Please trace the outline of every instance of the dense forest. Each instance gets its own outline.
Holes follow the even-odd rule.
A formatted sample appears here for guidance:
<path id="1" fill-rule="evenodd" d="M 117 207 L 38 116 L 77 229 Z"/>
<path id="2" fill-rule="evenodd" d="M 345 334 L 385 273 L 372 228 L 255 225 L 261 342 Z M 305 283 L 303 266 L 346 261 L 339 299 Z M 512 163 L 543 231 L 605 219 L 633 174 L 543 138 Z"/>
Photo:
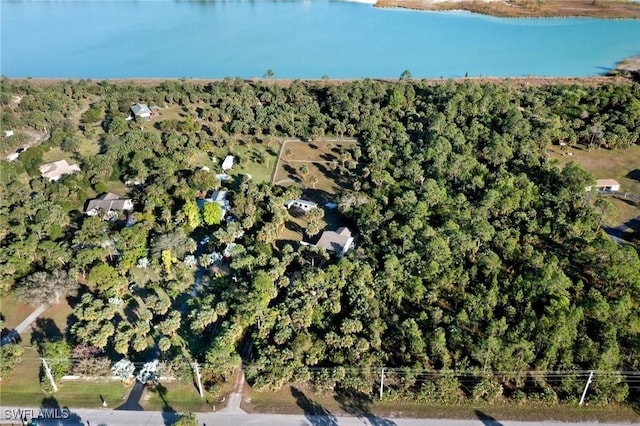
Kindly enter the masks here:
<path id="1" fill-rule="evenodd" d="M 28 148 L 14 162 L 2 161 L 0 172 L 0 291 L 38 302 L 68 297 L 75 309 L 64 340 L 41 346 L 42 355 L 64 360 L 55 371 L 109 371 L 109 364 L 125 357 L 139 362 L 156 353 L 176 374 L 189 375 L 186 361 L 199 360 L 208 387 L 229 379 L 234 369 L 244 363 L 247 377 L 255 388 L 277 388 L 288 382 L 310 382 L 323 389 L 341 389 L 368 395 L 376 392 L 381 367 L 387 367 L 389 395 L 448 403 L 462 398 L 575 400 L 585 382 L 581 377 L 538 373 L 595 370 L 603 372 L 640 371 L 640 262 L 636 246 L 616 244 L 601 229 L 602 211 L 586 200 L 585 188 L 594 178 L 573 162 L 562 168 L 547 158 L 551 144 L 624 151 L 640 141 L 640 85 L 629 81 L 593 84 L 582 82 L 527 87 L 514 81 L 420 81 L 407 76 L 399 81 L 290 82 L 227 80 L 214 82 L 168 81 L 155 85 L 102 81 L 46 84 L 2 79 L 1 94 L 1 129 L 16 129 L 16 135 L 2 138 L 0 149 L 9 152 L 27 140 L 20 130 L 49 134 L 48 140 Z M 279 186 L 240 175 L 222 182 L 202 167 L 201 160 L 233 153 L 248 167 L 279 155 L 279 140 L 294 137 L 311 143 L 324 137 L 357 139 L 358 143 L 342 149 L 328 171 L 342 188 L 334 195 L 342 221 L 357 234 L 356 247 L 342 258 L 282 237 L 291 220 L 284 201 L 302 196 L 303 188 Z M 103 193 L 113 183 L 125 183 L 136 212 L 107 220 L 82 214 L 88 196 Z M 593 400 L 606 401 L 638 400 L 638 386 L 613 373 L 601 375 L 593 384 Z M 51 183 L 39 175 L 44 154 L 58 148 L 80 165 L 81 171 Z M 229 221 L 196 205 L 197 192 L 221 188 L 229 190 Z M 144 122 L 126 119 L 132 105 L 139 102 L 183 111 L 177 118 Z M 244 158 L 236 151 L 253 143 L 265 147 L 261 158 Z M 308 237 L 318 233 L 317 222 L 306 231 Z M 100 147 L 97 154 L 83 148 L 92 144 Z"/>

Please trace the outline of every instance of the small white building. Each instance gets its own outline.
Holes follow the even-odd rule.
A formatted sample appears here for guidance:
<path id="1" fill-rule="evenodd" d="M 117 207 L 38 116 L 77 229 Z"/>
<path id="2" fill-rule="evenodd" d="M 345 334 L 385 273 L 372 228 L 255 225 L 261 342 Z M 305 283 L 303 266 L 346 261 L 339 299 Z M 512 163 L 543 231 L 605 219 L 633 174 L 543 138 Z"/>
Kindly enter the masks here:
<path id="1" fill-rule="evenodd" d="M 612 179 L 597 179 L 595 186 L 596 190 L 601 191 L 620 191 L 620 184 L 616 180 Z M 585 191 L 592 191 L 592 186 L 587 186 Z"/>
<path id="2" fill-rule="evenodd" d="M 225 171 L 232 169 L 234 162 L 234 156 L 228 155 L 224 160 L 221 166 L 222 170 Z"/>
<path id="3" fill-rule="evenodd" d="M 295 200 L 290 200 L 285 203 L 285 208 L 289 209 L 293 208 L 301 210 L 305 212 L 318 207 L 317 203 L 301 199 L 293 199 Z"/>
<path id="4" fill-rule="evenodd" d="M 131 107 L 131 111 L 134 117 L 139 117 L 147 121 L 150 120 L 151 115 L 151 111 L 147 105 L 137 103 Z"/>
<path id="5" fill-rule="evenodd" d="M 80 171 L 80 168 L 75 164 L 68 164 L 66 160 L 59 160 L 59 161 L 48 163 L 42 164 L 40 167 L 41 175 L 51 181 L 56 181 L 60 179 L 63 175 L 68 174 L 72 174 Z"/>
<path id="6" fill-rule="evenodd" d="M 9 137 L 14 135 L 14 131 L 12 130 L 5 130 L 4 133 L 5 137 Z"/>

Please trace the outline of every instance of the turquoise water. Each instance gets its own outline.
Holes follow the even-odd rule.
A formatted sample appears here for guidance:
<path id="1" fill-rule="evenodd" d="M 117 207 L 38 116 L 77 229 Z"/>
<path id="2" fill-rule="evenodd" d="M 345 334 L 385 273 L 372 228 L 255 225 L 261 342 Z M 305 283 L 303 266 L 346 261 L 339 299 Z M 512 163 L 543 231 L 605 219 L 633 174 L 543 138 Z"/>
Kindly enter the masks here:
<path id="1" fill-rule="evenodd" d="M 589 76 L 603 73 L 625 57 L 640 53 L 640 21 L 566 18 L 546 19 L 501 19 L 459 12 L 440 13 L 377 9 L 367 4 L 321 1 L 69 1 L 1 1 L 0 73 L 10 77 L 70 77 L 93 78 L 154 77 L 220 78 L 225 77 L 260 77 L 271 68 L 277 78 L 321 78 L 397 77 L 407 68 L 415 77 L 498 76 Z"/>

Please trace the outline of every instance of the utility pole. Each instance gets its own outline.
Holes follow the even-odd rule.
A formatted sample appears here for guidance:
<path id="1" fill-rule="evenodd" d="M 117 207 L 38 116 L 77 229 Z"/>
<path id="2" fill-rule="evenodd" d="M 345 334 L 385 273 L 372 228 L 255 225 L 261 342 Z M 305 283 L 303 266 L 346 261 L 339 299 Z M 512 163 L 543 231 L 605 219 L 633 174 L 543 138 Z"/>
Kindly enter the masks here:
<path id="1" fill-rule="evenodd" d="M 204 397 L 203 392 L 201 380 L 201 378 L 197 361 L 195 362 L 194 363 L 194 370 L 197 384 L 200 396 L 202 398 Z"/>
<path id="2" fill-rule="evenodd" d="M 46 358 L 41 358 L 45 371 L 46 374 L 52 385 L 53 391 L 57 393 L 58 388 L 55 382 L 50 369 L 45 359 Z"/>
<path id="3" fill-rule="evenodd" d="M 379 396 L 380 400 L 382 400 L 384 388 L 384 377 L 386 368 L 382 366 L 381 370 L 380 385 Z"/>
<path id="4" fill-rule="evenodd" d="M 593 375 L 593 371 L 590 371 L 590 373 L 588 379 L 586 383 L 581 397 L 579 403 L 580 406 L 583 405 L 583 404 L 588 388 L 592 381 Z"/>

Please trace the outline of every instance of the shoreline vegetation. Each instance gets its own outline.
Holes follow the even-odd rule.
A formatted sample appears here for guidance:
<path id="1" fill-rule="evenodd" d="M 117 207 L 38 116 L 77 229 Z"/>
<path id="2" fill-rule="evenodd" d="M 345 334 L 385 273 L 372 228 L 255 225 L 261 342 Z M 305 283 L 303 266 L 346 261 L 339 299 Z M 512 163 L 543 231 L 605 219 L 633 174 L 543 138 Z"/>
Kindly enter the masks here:
<path id="1" fill-rule="evenodd" d="M 438 84 L 447 81 L 459 82 L 466 81 L 471 81 L 483 83 L 499 83 L 509 82 L 516 86 L 526 86 L 541 87 L 562 84 L 598 85 L 606 83 L 631 83 L 634 79 L 631 73 L 640 71 L 640 55 L 627 58 L 619 62 L 616 68 L 611 70 L 607 75 L 584 77 L 523 76 L 513 77 L 501 77 L 483 76 L 475 77 L 433 78 L 429 77 L 425 78 L 414 77 L 415 80 Z M 8 77 L 7 80 L 18 81 L 24 80 L 39 85 L 54 85 L 66 81 L 74 83 L 82 80 L 92 83 L 98 83 L 104 81 L 125 83 L 130 82 L 144 86 L 155 86 L 165 81 L 187 81 L 195 83 L 203 83 L 228 80 L 229 79 L 239 79 L 250 83 L 267 82 L 285 87 L 289 86 L 293 81 L 319 81 L 323 79 L 271 79 L 228 77 L 223 78 L 149 77 L 107 78 L 86 78 L 22 77 Z M 364 80 L 373 80 L 385 82 L 392 82 L 398 80 L 395 78 L 364 78 Z M 351 79 L 334 79 L 328 80 L 335 83 L 363 80 L 363 78 L 355 78 Z"/>
<path id="2" fill-rule="evenodd" d="M 382 8 L 400 8 L 429 11 L 464 11 L 499 17 L 527 18 L 540 17 L 584 17 L 618 19 L 640 19 L 640 2 L 634 2 L 626 0 L 378 0 L 374 6 Z"/>

